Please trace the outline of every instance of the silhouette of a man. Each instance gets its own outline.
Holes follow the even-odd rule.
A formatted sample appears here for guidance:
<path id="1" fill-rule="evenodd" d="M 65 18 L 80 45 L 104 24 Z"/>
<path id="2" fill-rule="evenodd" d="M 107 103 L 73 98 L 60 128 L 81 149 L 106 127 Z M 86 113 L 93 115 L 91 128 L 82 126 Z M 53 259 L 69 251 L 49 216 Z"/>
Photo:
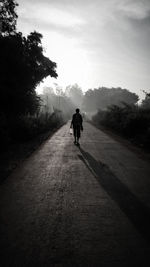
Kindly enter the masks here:
<path id="1" fill-rule="evenodd" d="M 78 109 L 77 107 L 76 112 L 77 113 L 73 114 L 70 128 L 72 128 L 73 125 L 74 140 L 74 143 L 77 145 L 79 145 L 79 140 L 81 131 L 83 131 L 83 125 L 82 127 L 83 120 L 81 115 L 80 112 L 79 107 Z"/>

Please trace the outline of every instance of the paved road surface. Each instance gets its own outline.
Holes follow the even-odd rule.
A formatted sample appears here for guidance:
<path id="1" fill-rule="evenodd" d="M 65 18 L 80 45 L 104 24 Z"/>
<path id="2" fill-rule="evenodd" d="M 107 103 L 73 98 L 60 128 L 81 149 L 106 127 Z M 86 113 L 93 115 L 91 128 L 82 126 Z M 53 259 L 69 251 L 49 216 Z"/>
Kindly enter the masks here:
<path id="1" fill-rule="evenodd" d="M 150 266 L 148 262 L 150 258 L 150 164 L 104 133 L 87 123 L 84 124 L 84 132 L 81 141 L 80 149 L 73 144 L 73 138 L 69 134 L 69 123 L 60 129 L 23 163 L 0 187 L 0 205 L 1 215 L 0 242 L 1 266 L 15 266 L 19 267 L 26 266 L 111 266 Z"/>

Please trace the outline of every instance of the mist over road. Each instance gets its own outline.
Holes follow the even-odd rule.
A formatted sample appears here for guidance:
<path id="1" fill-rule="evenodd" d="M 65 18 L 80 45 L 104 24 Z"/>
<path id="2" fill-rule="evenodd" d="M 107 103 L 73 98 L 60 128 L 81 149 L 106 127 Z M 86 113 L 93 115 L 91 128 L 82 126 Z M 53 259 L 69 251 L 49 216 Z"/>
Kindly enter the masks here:
<path id="1" fill-rule="evenodd" d="M 14 171 L 0 187 L 0 250 L 1 266 L 123 266 L 147 266 L 150 258 L 150 164 L 132 151 L 103 132 L 88 123 L 84 123 L 84 129 L 80 143 L 81 147 L 79 148 L 73 144 L 73 138 L 69 133 L 69 122 L 62 127 Z"/>

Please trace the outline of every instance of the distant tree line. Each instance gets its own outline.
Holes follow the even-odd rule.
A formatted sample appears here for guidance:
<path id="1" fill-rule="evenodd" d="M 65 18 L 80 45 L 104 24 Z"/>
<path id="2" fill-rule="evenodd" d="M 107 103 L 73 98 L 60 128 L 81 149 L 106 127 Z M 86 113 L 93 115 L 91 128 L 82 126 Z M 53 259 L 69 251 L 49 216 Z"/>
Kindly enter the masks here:
<path id="1" fill-rule="evenodd" d="M 77 84 L 72 84 L 74 85 L 69 85 L 65 88 L 64 92 L 61 87 L 57 86 L 55 90 L 57 95 L 70 99 L 72 106 L 81 108 L 82 111 L 89 113 L 96 113 L 99 109 L 103 110 L 107 109 L 110 105 L 114 105 L 123 106 L 124 103 L 131 105 L 137 104 L 139 98 L 137 94 L 133 93 L 126 89 L 118 88 L 111 88 L 101 87 L 93 89 L 90 89 L 84 93 L 81 87 Z M 48 94 L 52 96 L 56 93 L 54 93 L 54 88 L 48 87 L 43 90 L 43 95 L 47 95 Z M 52 98 L 51 96 L 50 99 Z"/>
<path id="2" fill-rule="evenodd" d="M 136 94 L 126 89 L 122 89 L 121 87 L 114 88 L 101 87 L 87 90 L 84 94 L 81 87 L 77 84 L 69 85 L 64 90 L 59 86 L 55 83 L 55 88 L 49 87 L 45 87 L 42 94 L 39 96 L 42 100 L 42 109 L 46 108 L 50 110 L 55 107 L 56 108 L 64 111 L 64 109 L 69 110 L 69 108 L 74 109 L 78 107 L 89 116 L 95 114 L 100 110 L 106 110 L 112 106 L 124 107 L 125 105 L 134 106 L 139 106 L 139 96 Z M 150 94 L 145 92 L 145 98 L 140 105 L 140 107 L 145 108 L 150 108 Z M 66 102 L 64 106 L 62 103 L 64 98 Z"/>
<path id="3" fill-rule="evenodd" d="M 99 87 L 99 88 L 92 90 L 91 89 L 86 92 L 83 101 L 83 109 L 87 112 L 95 112 L 99 110 L 100 109 L 102 110 L 107 109 L 108 106 L 113 105 L 117 105 L 122 106 L 124 102 L 128 104 L 136 104 L 139 98 L 138 97 L 135 93 L 133 93 L 126 89 L 118 88 L 113 88 Z"/>

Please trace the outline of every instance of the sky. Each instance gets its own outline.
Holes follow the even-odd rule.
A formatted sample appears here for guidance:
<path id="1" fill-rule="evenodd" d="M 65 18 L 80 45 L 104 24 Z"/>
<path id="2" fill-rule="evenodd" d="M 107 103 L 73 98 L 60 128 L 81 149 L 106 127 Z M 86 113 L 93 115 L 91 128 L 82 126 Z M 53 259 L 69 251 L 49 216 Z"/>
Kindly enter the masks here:
<path id="1" fill-rule="evenodd" d="M 17 13 L 19 15 L 17 27 L 19 31 L 26 35 L 35 30 L 43 34 L 42 44 L 45 50 L 44 54 L 57 64 L 57 70 L 58 76 L 57 80 L 53 78 L 46 78 L 43 83 L 39 85 L 39 90 L 44 86 L 51 86 L 56 83 L 64 88 L 68 85 L 76 83 L 82 87 L 83 91 L 96 88 L 103 86 L 112 87 L 122 87 L 136 93 L 141 97 L 143 97 L 142 89 L 150 93 L 150 0 L 17 0 L 18 4 Z"/>

